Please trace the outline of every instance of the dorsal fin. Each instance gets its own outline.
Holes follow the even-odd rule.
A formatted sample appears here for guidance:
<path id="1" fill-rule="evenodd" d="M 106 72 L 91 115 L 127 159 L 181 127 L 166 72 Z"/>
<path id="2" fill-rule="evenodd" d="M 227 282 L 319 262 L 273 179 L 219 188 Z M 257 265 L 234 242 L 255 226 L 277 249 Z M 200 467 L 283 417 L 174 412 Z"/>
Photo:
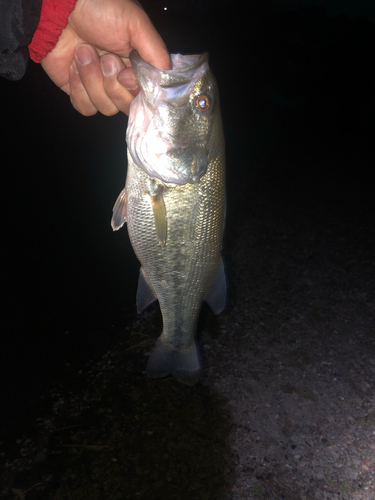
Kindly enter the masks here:
<path id="1" fill-rule="evenodd" d="M 157 299 L 148 282 L 146 274 L 141 266 L 139 277 L 137 293 L 137 312 L 140 313 Z"/>

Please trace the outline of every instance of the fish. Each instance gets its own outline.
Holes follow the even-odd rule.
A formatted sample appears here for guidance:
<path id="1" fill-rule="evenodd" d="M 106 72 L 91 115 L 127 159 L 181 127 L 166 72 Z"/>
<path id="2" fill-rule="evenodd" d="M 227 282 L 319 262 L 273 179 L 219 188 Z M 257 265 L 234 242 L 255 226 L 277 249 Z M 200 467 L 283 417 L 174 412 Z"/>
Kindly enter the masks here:
<path id="1" fill-rule="evenodd" d="M 125 186 L 114 205 L 111 223 L 113 230 L 118 230 L 126 223 L 131 244 L 141 264 L 136 301 L 138 314 L 158 299 L 163 321 L 163 330 L 148 358 L 146 376 L 158 378 L 171 375 L 181 383 L 193 385 L 200 380 L 201 365 L 196 338 L 196 328 L 203 300 L 208 304 L 216 315 L 224 309 L 226 301 L 226 277 L 222 254 L 222 245 L 226 206 L 225 179 L 225 146 L 217 83 L 210 69 L 207 53 L 192 55 L 171 54 L 172 70 L 160 70 L 143 61 L 137 51 L 131 51 L 130 60 L 140 92 L 131 104 L 126 135 L 128 164 Z"/>

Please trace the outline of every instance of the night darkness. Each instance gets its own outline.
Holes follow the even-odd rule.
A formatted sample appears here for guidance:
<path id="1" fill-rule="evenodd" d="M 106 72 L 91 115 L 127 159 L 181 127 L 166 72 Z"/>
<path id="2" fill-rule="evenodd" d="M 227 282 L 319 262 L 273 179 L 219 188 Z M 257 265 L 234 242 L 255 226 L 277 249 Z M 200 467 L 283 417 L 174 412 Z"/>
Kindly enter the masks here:
<path id="1" fill-rule="evenodd" d="M 219 85 L 227 151 L 228 216 L 224 246 L 230 287 L 229 312 L 242 304 L 231 267 L 236 258 L 236 240 L 256 212 L 251 199 L 264 199 L 264 210 L 277 215 L 279 203 L 286 213 L 310 213 L 324 206 L 343 212 L 342 235 L 358 223 L 369 255 L 374 249 L 374 214 L 375 92 L 374 65 L 375 43 L 375 10 L 372 2 L 297 1 L 248 2 L 148 1 L 143 4 L 171 52 L 192 53 L 209 51 L 211 67 Z M 124 115 L 83 117 L 72 108 L 68 97 L 55 87 L 39 66 L 30 62 L 26 75 L 20 82 L 0 81 L 2 128 L 2 272 L 3 306 L 0 360 L 4 394 L 1 414 L 5 420 L 25 411 L 29 399 L 53 385 L 63 383 L 65 365 L 79 367 L 89 359 L 98 358 L 125 339 L 136 317 L 135 300 L 139 265 L 130 245 L 126 230 L 113 233 L 110 224 L 113 205 L 125 182 L 126 170 L 125 134 L 127 119 Z M 346 213 L 352 223 L 346 227 Z"/>

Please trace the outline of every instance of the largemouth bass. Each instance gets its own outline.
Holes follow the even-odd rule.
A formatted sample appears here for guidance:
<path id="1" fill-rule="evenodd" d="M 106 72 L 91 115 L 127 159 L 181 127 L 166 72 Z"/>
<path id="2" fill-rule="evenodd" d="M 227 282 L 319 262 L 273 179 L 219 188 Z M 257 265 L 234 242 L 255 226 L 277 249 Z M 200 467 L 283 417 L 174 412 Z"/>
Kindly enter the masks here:
<path id="1" fill-rule="evenodd" d="M 217 315 L 224 308 L 226 296 L 226 282 L 221 250 L 225 213 L 225 174 L 224 141 L 217 84 L 208 66 L 208 54 L 183 56 L 179 54 L 171 54 L 173 69 L 161 71 L 144 62 L 134 50 L 129 57 L 141 91 L 131 104 L 126 138 L 128 147 L 128 167 L 125 187 L 118 197 L 113 209 L 112 228 L 117 231 L 126 221 L 132 246 L 141 264 L 137 295 L 137 307 L 139 313 L 155 300 L 159 301 L 163 319 L 163 331 L 149 357 L 146 372 L 150 377 L 161 377 L 171 374 L 182 383 L 194 385 L 200 378 L 200 364 L 195 336 L 195 332 L 202 301 L 206 301 Z"/>

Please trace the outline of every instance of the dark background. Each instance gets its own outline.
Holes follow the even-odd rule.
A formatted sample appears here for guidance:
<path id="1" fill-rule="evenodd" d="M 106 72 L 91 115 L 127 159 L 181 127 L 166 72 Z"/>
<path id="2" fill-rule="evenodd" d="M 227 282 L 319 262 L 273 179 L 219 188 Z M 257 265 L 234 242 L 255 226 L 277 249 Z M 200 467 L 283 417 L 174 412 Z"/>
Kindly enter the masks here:
<path id="1" fill-rule="evenodd" d="M 2 285 L 4 310 L 1 319 L 1 361 L 3 388 L 8 395 L 30 393 L 58 379 L 66 363 L 74 364 L 100 354 L 126 336 L 135 316 L 135 298 L 139 266 L 129 242 L 126 229 L 113 234 L 110 224 L 113 204 L 124 185 L 126 172 L 125 132 L 127 120 L 124 115 L 83 117 L 72 108 L 68 97 L 55 87 L 40 67 L 31 62 L 24 78 L 17 83 L 0 79 L 2 167 Z M 360 223 L 362 215 L 373 213 L 374 184 L 372 180 L 374 165 L 375 101 L 374 58 L 375 50 L 374 3 L 349 0 L 345 2 L 282 1 L 276 2 L 150 1 L 142 2 L 171 52 L 194 53 L 209 51 L 212 69 L 219 83 L 227 147 L 228 212 L 226 239 L 234 235 L 236 226 L 251 210 L 250 191 L 272 189 L 271 184 L 284 186 L 302 205 L 308 203 L 312 206 L 323 197 L 335 204 L 351 202 Z"/>

